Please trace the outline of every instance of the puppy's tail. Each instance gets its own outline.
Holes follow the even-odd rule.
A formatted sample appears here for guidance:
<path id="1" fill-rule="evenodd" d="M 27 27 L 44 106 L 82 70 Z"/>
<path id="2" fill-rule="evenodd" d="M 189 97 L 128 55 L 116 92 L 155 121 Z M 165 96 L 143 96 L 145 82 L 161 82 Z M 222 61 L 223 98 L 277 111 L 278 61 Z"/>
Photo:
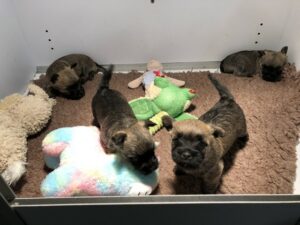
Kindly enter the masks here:
<path id="1" fill-rule="evenodd" d="M 210 74 L 209 73 L 208 77 L 219 93 L 219 94 L 221 98 L 221 99 L 234 100 L 234 97 L 233 96 L 228 89 L 228 88 L 223 85 L 215 78 Z"/>
<path id="2" fill-rule="evenodd" d="M 104 69 L 102 78 L 100 84 L 99 90 L 101 91 L 107 89 L 109 89 L 109 83 L 111 79 L 114 67 L 113 65 L 110 65 L 108 69 Z"/>
<path id="3" fill-rule="evenodd" d="M 98 71 L 105 72 L 106 70 L 106 68 L 99 64 L 95 63 L 98 69 Z"/>

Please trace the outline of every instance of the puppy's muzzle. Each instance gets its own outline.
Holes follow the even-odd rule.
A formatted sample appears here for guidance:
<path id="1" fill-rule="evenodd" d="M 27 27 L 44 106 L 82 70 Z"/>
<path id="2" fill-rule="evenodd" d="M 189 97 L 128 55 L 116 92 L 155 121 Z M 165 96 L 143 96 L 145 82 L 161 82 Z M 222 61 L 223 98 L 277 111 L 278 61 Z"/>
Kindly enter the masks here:
<path id="1" fill-rule="evenodd" d="M 262 68 L 262 78 L 267 81 L 273 82 L 280 81 L 282 78 L 283 68 L 281 67 L 276 67 L 265 65 L 263 65 Z"/>
<path id="2" fill-rule="evenodd" d="M 85 93 L 85 91 L 83 87 L 82 86 L 78 86 L 78 87 L 70 89 L 69 92 L 68 98 L 72 99 L 73 100 L 77 100 L 83 97 L 84 97 Z"/>
<path id="3" fill-rule="evenodd" d="M 197 168 L 201 163 L 203 159 L 204 155 L 200 152 L 194 149 L 184 148 L 174 148 L 172 152 L 172 157 L 175 162 L 179 165 L 186 168 Z"/>
<path id="4" fill-rule="evenodd" d="M 159 164 L 158 161 L 158 159 L 154 156 L 150 158 L 152 159 L 147 160 L 149 161 L 139 163 L 136 161 L 132 161 L 132 163 L 135 168 L 136 169 L 145 175 L 149 174 L 157 169 Z"/>

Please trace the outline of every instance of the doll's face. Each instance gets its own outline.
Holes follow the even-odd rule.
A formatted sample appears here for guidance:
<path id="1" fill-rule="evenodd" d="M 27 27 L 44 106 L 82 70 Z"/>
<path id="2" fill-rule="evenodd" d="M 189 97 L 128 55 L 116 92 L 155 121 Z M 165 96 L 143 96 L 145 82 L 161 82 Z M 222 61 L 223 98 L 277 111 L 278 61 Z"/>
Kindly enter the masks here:
<path id="1" fill-rule="evenodd" d="M 147 69 L 148 71 L 155 70 L 163 70 L 163 66 L 162 65 L 159 61 L 155 60 L 150 60 L 147 65 Z"/>

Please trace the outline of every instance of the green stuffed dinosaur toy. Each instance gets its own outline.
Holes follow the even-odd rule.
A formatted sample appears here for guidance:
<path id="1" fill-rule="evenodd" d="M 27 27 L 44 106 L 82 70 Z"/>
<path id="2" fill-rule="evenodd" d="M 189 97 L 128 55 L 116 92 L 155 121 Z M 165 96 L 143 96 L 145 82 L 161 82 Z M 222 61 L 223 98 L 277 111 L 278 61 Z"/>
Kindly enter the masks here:
<path id="1" fill-rule="evenodd" d="M 188 113 L 183 112 L 191 105 L 191 101 L 195 96 L 195 91 L 192 89 L 184 88 L 180 88 L 173 84 L 165 78 L 161 77 L 156 77 L 153 86 L 148 89 L 151 92 L 153 89 L 153 93 L 151 93 L 151 98 L 147 97 L 143 97 L 130 101 L 129 103 L 138 120 L 147 120 L 149 119 L 157 124 L 157 126 L 153 127 L 149 130 L 151 134 L 155 133 L 162 127 L 162 123 L 161 119 L 164 115 L 168 115 L 178 121 L 188 119 L 196 119 L 198 118 Z"/>

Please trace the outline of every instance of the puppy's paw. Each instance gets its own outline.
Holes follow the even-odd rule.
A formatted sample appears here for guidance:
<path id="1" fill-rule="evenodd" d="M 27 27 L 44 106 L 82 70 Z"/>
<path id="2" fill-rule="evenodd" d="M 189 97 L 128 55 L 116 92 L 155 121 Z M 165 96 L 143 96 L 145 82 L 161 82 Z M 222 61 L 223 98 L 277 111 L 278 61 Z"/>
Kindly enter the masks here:
<path id="1" fill-rule="evenodd" d="M 207 185 L 203 185 L 202 188 L 203 195 L 204 194 L 216 194 L 218 190 L 218 185 L 212 186 Z"/>
<path id="2" fill-rule="evenodd" d="M 144 184 L 138 183 L 134 183 L 131 188 L 128 194 L 128 196 L 143 196 L 150 195 L 152 191 L 152 188 L 151 187 Z"/>

